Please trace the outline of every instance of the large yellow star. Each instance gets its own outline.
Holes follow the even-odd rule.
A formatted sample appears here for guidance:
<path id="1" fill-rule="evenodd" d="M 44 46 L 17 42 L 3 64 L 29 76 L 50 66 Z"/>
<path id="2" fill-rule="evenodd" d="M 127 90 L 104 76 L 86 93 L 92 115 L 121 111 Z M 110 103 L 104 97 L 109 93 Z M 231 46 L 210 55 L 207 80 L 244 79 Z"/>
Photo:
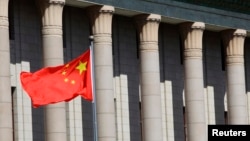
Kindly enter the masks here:
<path id="1" fill-rule="evenodd" d="M 86 71 L 86 68 L 87 62 L 82 63 L 80 60 L 78 67 L 77 65 L 76 69 L 78 69 L 80 74 L 82 74 L 83 71 Z"/>

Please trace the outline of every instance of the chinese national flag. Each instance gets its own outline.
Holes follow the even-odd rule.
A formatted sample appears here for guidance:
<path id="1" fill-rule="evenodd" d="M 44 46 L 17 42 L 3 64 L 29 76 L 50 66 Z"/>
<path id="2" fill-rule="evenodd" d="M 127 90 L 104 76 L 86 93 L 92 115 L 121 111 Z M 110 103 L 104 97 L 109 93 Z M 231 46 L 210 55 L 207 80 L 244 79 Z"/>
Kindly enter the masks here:
<path id="1" fill-rule="evenodd" d="M 74 98 L 80 95 L 87 100 L 92 101 L 92 93 L 91 72 L 91 68 L 90 49 L 81 55 L 66 64 L 54 67 L 47 67 L 37 71 L 33 73 L 27 72 L 21 72 L 20 77 L 22 86 L 32 100 L 33 107 L 38 107 L 44 105 L 55 103 L 63 101 L 69 101 Z"/>

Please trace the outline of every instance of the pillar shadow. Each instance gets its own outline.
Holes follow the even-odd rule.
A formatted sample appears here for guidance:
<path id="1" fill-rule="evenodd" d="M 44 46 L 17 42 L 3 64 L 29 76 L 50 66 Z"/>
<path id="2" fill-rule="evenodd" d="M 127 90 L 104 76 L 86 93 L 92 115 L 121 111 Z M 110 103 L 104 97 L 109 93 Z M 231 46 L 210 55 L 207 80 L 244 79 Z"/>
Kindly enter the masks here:
<path id="1" fill-rule="evenodd" d="M 183 64 L 182 49 L 178 27 L 174 25 L 165 24 L 161 23 L 160 25 L 159 32 L 159 42 L 160 64 L 160 77 L 161 83 L 163 83 L 165 87 L 164 88 L 165 105 L 166 113 L 169 113 L 165 116 L 173 116 L 173 120 L 172 123 L 166 119 L 162 119 L 166 121 L 166 125 L 165 126 L 167 127 L 166 131 L 167 137 L 165 138 L 170 138 L 176 141 L 183 141 L 185 137 L 185 129 L 184 125 L 183 106 L 184 105 L 183 98 L 184 82 L 183 73 Z M 170 125 L 173 124 L 173 129 L 170 129 L 168 125 Z M 172 102 L 172 103 L 171 107 L 166 106 L 169 105 L 168 102 Z M 173 130 L 173 135 L 167 133 L 171 133 L 171 130 Z M 172 110 L 168 110 L 171 109 L 172 108 Z"/>
<path id="2" fill-rule="evenodd" d="M 137 49 L 138 45 L 137 37 L 133 19 L 121 16 L 114 16 L 113 21 L 113 53 L 114 63 L 113 61 L 114 67 L 114 77 L 118 78 L 120 82 L 120 91 L 115 91 L 116 95 L 127 97 L 129 101 L 121 98 L 121 103 L 115 102 L 118 104 L 124 105 L 122 103 L 127 101 L 128 109 L 128 115 L 121 115 L 124 119 L 128 117 L 129 123 L 125 123 L 125 122 L 121 125 L 123 129 L 129 128 L 129 133 L 124 133 L 127 131 L 123 131 L 122 135 L 124 139 L 128 138 L 132 141 L 140 141 L 141 139 L 140 105 L 139 94 L 139 58 Z M 125 109 L 116 109 L 116 111 L 127 110 L 125 105 L 124 107 Z M 122 113 L 126 113 L 125 111 Z"/>
<path id="3" fill-rule="evenodd" d="M 42 56 L 41 51 L 42 53 L 41 38 L 41 21 L 40 16 L 37 9 L 35 1 L 31 0 L 10 0 L 9 6 L 10 6 L 9 10 L 10 16 L 9 14 L 10 20 L 10 46 L 11 60 L 11 64 L 16 66 L 18 70 L 29 69 L 29 71 L 33 72 L 42 68 Z M 44 113 L 43 106 L 39 108 L 31 108 L 32 128 L 32 133 L 33 141 L 45 141 L 44 130 Z M 15 71 L 16 75 L 15 77 L 19 77 L 19 73 Z M 19 125 L 14 125 L 14 130 L 18 132 L 15 128 Z M 23 132 L 28 132 L 24 126 Z M 14 123 L 17 124 L 27 124 L 25 123 Z M 23 116 L 22 114 L 17 116 Z M 19 81 L 15 83 L 20 83 Z M 27 108 L 23 109 L 28 110 Z M 27 96 L 22 96 L 25 97 Z"/>
<path id="4" fill-rule="evenodd" d="M 80 55 L 86 50 L 89 48 L 90 44 L 89 35 L 90 37 L 90 25 L 89 20 L 86 14 L 86 11 L 82 8 L 78 8 L 69 6 L 65 6 L 64 8 L 63 19 L 63 32 L 64 55 L 64 61 L 67 62 Z M 87 101 L 83 99 L 82 100 L 82 114 L 81 112 L 82 120 L 82 132 L 83 136 L 82 137 L 84 141 L 93 140 L 94 140 L 94 135 L 96 128 L 95 130 L 94 124 L 93 107 L 92 102 Z M 75 135 L 76 135 L 78 131 L 76 129 L 75 131 Z M 74 129 L 69 129 L 72 130 Z"/>
<path id="5" fill-rule="evenodd" d="M 209 119 L 208 120 L 208 124 L 225 124 L 225 116 L 224 118 L 225 107 L 224 102 L 226 90 L 226 85 L 225 58 L 225 54 L 223 44 L 219 32 L 205 31 L 204 30 L 203 43 L 203 56 L 204 64 L 203 62 L 204 70 L 204 87 L 206 88 L 207 102 L 207 110 Z M 211 116 L 214 114 L 215 117 Z"/>
<path id="6" fill-rule="evenodd" d="M 250 106 L 249 102 L 250 103 L 249 99 L 250 95 L 249 96 L 250 92 L 250 39 L 248 36 L 245 40 L 245 45 L 244 50 L 245 56 L 244 54 L 245 64 L 245 76 L 246 80 L 245 78 L 246 84 L 246 91 L 248 102 L 247 101 L 248 105 L 247 108 L 248 106 L 247 112 L 248 110 L 248 118 L 250 118 L 249 115 L 250 115 L 249 110 L 250 112 Z"/>

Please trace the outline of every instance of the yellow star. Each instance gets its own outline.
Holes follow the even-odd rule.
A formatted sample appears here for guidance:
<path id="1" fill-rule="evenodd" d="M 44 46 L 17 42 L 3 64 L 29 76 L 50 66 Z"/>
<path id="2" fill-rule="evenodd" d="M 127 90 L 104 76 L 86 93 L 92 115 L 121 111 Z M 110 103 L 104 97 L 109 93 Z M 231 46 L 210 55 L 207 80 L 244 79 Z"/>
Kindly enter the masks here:
<path id="1" fill-rule="evenodd" d="M 62 75 L 66 75 L 66 71 L 64 70 L 62 73 Z"/>
<path id="2" fill-rule="evenodd" d="M 78 67 L 77 65 L 76 69 L 78 69 L 80 74 L 82 74 L 83 71 L 86 71 L 86 68 L 87 62 L 82 63 L 80 60 Z"/>
<path id="3" fill-rule="evenodd" d="M 64 81 L 67 82 L 68 82 L 68 78 L 65 78 Z"/>
<path id="4" fill-rule="evenodd" d="M 75 84 L 75 80 L 71 80 L 71 84 Z"/>
<path id="5" fill-rule="evenodd" d="M 66 64 L 65 67 L 69 67 L 69 64 Z"/>

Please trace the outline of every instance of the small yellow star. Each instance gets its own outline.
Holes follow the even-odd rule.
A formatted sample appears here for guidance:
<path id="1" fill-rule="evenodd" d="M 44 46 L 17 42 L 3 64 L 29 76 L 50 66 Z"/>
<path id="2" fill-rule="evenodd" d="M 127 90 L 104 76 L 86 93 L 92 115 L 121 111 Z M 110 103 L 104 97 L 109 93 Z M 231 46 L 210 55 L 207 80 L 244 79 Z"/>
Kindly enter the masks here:
<path id="1" fill-rule="evenodd" d="M 68 82 L 69 81 L 67 77 L 66 79 L 65 77 L 64 82 Z"/>
<path id="2" fill-rule="evenodd" d="M 86 71 L 86 68 L 87 62 L 82 63 L 80 60 L 78 67 L 77 65 L 76 69 L 78 69 L 80 74 L 82 74 L 83 71 Z"/>
<path id="3" fill-rule="evenodd" d="M 64 70 L 62 73 L 62 75 L 66 75 L 66 71 Z"/>
<path id="4" fill-rule="evenodd" d="M 71 84 L 75 84 L 75 80 L 71 80 Z"/>
<path id="5" fill-rule="evenodd" d="M 65 67 L 69 67 L 69 64 L 66 64 Z"/>

